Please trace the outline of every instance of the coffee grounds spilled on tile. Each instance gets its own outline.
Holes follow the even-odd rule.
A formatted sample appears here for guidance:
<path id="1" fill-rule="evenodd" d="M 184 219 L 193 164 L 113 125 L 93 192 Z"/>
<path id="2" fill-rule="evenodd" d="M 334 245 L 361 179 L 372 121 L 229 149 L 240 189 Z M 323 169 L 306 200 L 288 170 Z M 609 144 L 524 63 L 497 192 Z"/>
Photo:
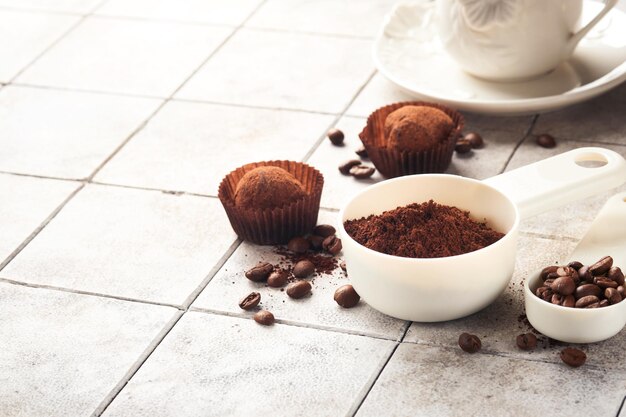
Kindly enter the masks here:
<path id="1" fill-rule="evenodd" d="M 504 234 L 493 230 L 484 223 L 472 220 L 468 211 L 464 211 L 457 208 L 436 203 L 431 200 L 423 203 L 416 203 L 384 212 L 379 215 L 371 215 L 365 218 L 345 221 L 344 226 L 347 232 L 354 240 L 370 249 L 383 253 L 402 257 L 417 258 L 434 258 L 458 255 L 474 251 L 490 245 L 502 238 Z"/>

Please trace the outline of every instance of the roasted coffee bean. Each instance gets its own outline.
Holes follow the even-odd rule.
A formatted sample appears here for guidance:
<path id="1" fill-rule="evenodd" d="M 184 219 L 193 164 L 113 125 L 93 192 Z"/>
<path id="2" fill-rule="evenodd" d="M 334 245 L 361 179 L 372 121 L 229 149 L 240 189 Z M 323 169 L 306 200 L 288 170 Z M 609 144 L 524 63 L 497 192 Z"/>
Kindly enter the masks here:
<path id="1" fill-rule="evenodd" d="M 245 272 L 245 276 L 252 281 L 259 282 L 267 280 L 268 276 L 272 272 L 274 268 L 272 264 L 265 262 L 259 262 L 258 265 Z"/>
<path id="2" fill-rule="evenodd" d="M 359 157 L 364 158 L 368 158 L 368 153 L 364 146 L 360 146 L 355 152 Z"/>
<path id="3" fill-rule="evenodd" d="M 571 307 L 571 308 L 575 307 L 576 298 L 572 295 L 568 295 L 563 298 L 563 301 L 561 305 L 565 307 Z"/>
<path id="4" fill-rule="evenodd" d="M 543 268 L 543 269 L 540 274 L 541 279 L 543 280 L 547 279 L 548 275 L 551 273 L 556 272 L 559 267 L 557 266 L 550 266 Z"/>
<path id="5" fill-rule="evenodd" d="M 549 301 L 550 303 L 553 294 L 554 294 L 552 290 L 549 287 L 544 293 L 542 298 L 546 301 Z"/>
<path id="6" fill-rule="evenodd" d="M 601 294 L 602 290 L 601 288 L 594 284 L 585 284 L 578 286 L 575 291 L 575 298 L 580 299 L 587 296 L 598 296 Z"/>
<path id="7" fill-rule="evenodd" d="M 274 315 L 270 312 L 266 310 L 261 310 L 256 313 L 255 313 L 253 317 L 256 322 L 262 325 L 264 325 L 268 326 L 273 324 L 275 320 Z"/>
<path id="8" fill-rule="evenodd" d="M 581 262 L 577 261 L 573 261 L 569 263 L 568 264 L 567 266 L 572 268 L 578 271 L 583 265 Z"/>
<path id="9" fill-rule="evenodd" d="M 259 304 L 261 297 L 259 293 L 257 292 L 251 292 L 251 293 L 242 299 L 238 304 L 240 308 L 246 310 L 250 310 L 257 306 Z"/>
<path id="10" fill-rule="evenodd" d="M 560 267 L 556 270 L 556 274 L 560 277 L 568 276 L 571 277 L 575 284 L 576 284 L 580 281 L 579 276 L 576 270 L 573 268 L 566 266 L 564 267 Z"/>
<path id="11" fill-rule="evenodd" d="M 322 245 L 324 250 L 325 250 L 333 255 L 337 255 L 342 249 L 342 243 L 340 239 L 335 236 L 330 236 L 325 239 L 324 240 Z"/>
<path id="12" fill-rule="evenodd" d="M 553 294 L 551 300 L 549 301 L 553 304 L 557 305 L 561 305 L 563 300 L 563 296 L 559 294 Z"/>
<path id="13" fill-rule="evenodd" d="M 536 143 L 540 146 L 544 148 L 554 148 L 556 145 L 556 141 L 553 136 L 552 136 L 548 134 L 542 134 L 536 137 Z"/>
<path id="14" fill-rule="evenodd" d="M 607 299 L 610 304 L 616 304 L 622 301 L 622 296 L 618 290 L 614 288 L 606 288 L 604 292 L 605 298 Z"/>
<path id="15" fill-rule="evenodd" d="M 617 287 L 617 291 L 623 296 L 625 296 L 626 294 L 626 287 L 622 285 Z"/>
<path id="16" fill-rule="evenodd" d="M 532 350 L 536 347 L 537 341 L 537 337 L 532 333 L 527 333 L 525 334 L 521 334 L 516 337 L 516 343 L 519 348 L 523 350 Z"/>
<path id="17" fill-rule="evenodd" d="M 623 286 L 625 283 L 625 278 L 623 273 L 619 267 L 613 266 L 608 270 L 607 274 L 607 278 L 608 278 L 616 282 L 618 285 Z"/>
<path id="18" fill-rule="evenodd" d="M 361 165 L 361 161 L 359 160 L 348 160 L 341 164 L 340 164 L 338 168 L 340 172 L 344 175 L 350 175 L 350 169 L 356 166 Z"/>
<path id="19" fill-rule="evenodd" d="M 471 132 L 466 134 L 463 138 L 464 140 L 468 141 L 471 145 L 472 148 L 476 149 L 484 147 L 484 143 L 483 139 L 480 134 L 479 134 L 475 132 Z"/>
<path id="20" fill-rule="evenodd" d="M 549 278 L 544 281 L 544 285 L 549 287 L 550 286 L 551 286 L 555 279 L 553 278 Z"/>
<path id="21" fill-rule="evenodd" d="M 276 288 L 282 287 L 287 284 L 288 279 L 288 275 L 287 271 L 283 270 L 279 270 L 271 273 L 268 278 L 267 281 L 268 286 Z"/>
<path id="22" fill-rule="evenodd" d="M 312 287 L 310 283 L 304 280 L 298 280 L 291 283 L 287 286 L 286 292 L 289 297 L 296 299 L 302 298 L 303 297 L 310 293 Z"/>
<path id="23" fill-rule="evenodd" d="M 562 276 L 554 280 L 550 286 L 553 291 L 559 294 L 564 296 L 568 295 L 573 294 L 576 288 L 576 285 L 573 279 L 569 276 Z"/>
<path id="24" fill-rule="evenodd" d="M 360 297 L 356 291 L 354 290 L 353 286 L 348 284 L 340 287 L 335 291 L 334 296 L 334 301 L 340 306 L 345 308 L 349 308 L 353 307 L 357 305 L 360 299 Z"/>
<path id="25" fill-rule="evenodd" d="M 478 336 L 466 333 L 462 333 L 459 337 L 458 342 L 459 345 L 462 350 L 469 353 L 474 353 L 481 349 L 481 342 Z"/>
<path id="26" fill-rule="evenodd" d="M 366 166 L 364 165 L 359 165 L 357 166 L 353 166 L 349 171 L 350 175 L 357 179 L 366 179 L 371 177 L 375 172 L 375 168 Z"/>
<path id="27" fill-rule="evenodd" d="M 315 272 L 315 265 L 309 260 L 305 259 L 300 261 L 295 264 L 292 271 L 294 276 L 298 278 L 305 278 L 309 276 Z"/>
<path id="28" fill-rule="evenodd" d="M 577 308 L 584 308 L 595 303 L 598 303 L 599 301 L 598 297 L 594 295 L 589 295 L 578 299 L 575 304 L 576 309 Z"/>
<path id="29" fill-rule="evenodd" d="M 344 133 L 340 130 L 335 128 L 328 131 L 327 136 L 333 145 L 337 146 L 341 146 L 343 145 L 344 137 Z"/>
<path id="30" fill-rule="evenodd" d="M 613 261 L 612 257 L 608 256 L 605 256 L 597 262 L 590 266 L 590 271 L 593 276 L 600 276 L 608 272 L 611 267 L 612 267 Z"/>
<path id="31" fill-rule="evenodd" d="M 600 302 L 597 302 L 590 304 L 584 307 L 586 309 L 590 309 L 599 308 L 600 306 Z"/>
<path id="32" fill-rule="evenodd" d="M 322 225 L 317 225 L 313 230 L 313 234 L 316 235 L 320 236 L 325 238 L 329 236 L 335 235 L 336 231 L 335 227 L 331 225 L 327 224 L 320 224 Z"/>
<path id="33" fill-rule="evenodd" d="M 549 287 L 545 286 L 538 287 L 535 293 L 538 297 L 543 298 L 545 291 L 549 290 Z"/>
<path id="34" fill-rule="evenodd" d="M 578 274 L 581 281 L 585 281 L 591 284 L 593 277 L 589 269 L 589 266 L 585 265 L 584 265 L 578 270 Z"/>
<path id="35" fill-rule="evenodd" d="M 606 307 L 610 304 L 609 301 L 610 300 L 604 299 L 600 301 L 598 307 Z"/>
<path id="36" fill-rule="evenodd" d="M 309 235 L 308 239 L 313 250 L 321 250 L 324 237 L 315 235 Z"/>
<path id="37" fill-rule="evenodd" d="M 563 362 L 572 367 L 580 367 L 585 363 L 586 359 L 586 354 L 579 349 L 571 348 L 564 348 L 560 353 L 560 357 Z"/>
<path id="38" fill-rule="evenodd" d="M 288 242 L 287 247 L 291 252 L 297 253 L 301 254 L 307 252 L 311 246 L 310 241 L 302 237 L 294 237 Z"/>
<path id="39" fill-rule="evenodd" d="M 598 286 L 603 289 L 608 288 L 617 288 L 618 284 L 614 281 L 604 277 L 595 277 L 594 279 L 594 283 Z"/>
<path id="40" fill-rule="evenodd" d="M 471 151 L 472 147 L 470 141 L 463 139 L 457 141 L 455 147 L 455 151 L 460 154 L 465 154 Z"/>
<path id="41" fill-rule="evenodd" d="M 345 261 L 341 261 L 339 265 L 341 269 L 345 272 L 347 272 L 347 268 L 346 263 Z"/>

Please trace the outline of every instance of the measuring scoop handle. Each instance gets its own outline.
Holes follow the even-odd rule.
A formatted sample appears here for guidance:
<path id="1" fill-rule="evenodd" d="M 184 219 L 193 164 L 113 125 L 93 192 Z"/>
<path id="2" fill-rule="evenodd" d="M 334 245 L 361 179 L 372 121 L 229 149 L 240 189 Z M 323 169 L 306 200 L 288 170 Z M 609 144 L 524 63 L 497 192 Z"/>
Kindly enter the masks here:
<path id="1" fill-rule="evenodd" d="M 622 156 L 616 152 L 604 148 L 594 147 L 585 147 L 572 150 L 501 174 L 484 180 L 485 183 L 497 189 L 507 195 L 517 205 L 522 218 L 527 218 L 572 202 L 583 199 L 619 186 L 626 182 L 626 162 Z"/>

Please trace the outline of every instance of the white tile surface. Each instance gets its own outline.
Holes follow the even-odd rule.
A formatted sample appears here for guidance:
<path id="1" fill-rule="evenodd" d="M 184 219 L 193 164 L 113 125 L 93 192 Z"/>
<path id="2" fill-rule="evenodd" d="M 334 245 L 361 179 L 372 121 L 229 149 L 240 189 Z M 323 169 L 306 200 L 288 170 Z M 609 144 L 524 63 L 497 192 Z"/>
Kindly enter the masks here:
<path id="1" fill-rule="evenodd" d="M 223 177 L 232 170 L 246 163 L 258 161 L 282 159 L 301 160 L 332 121 L 332 116 L 298 112 L 269 110 L 173 101 L 168 103 L 124 149 L 110 161 L 96 177 L 96 181 L 134 185 L 171 190 L 179 190 L 216 195 L 219 184 Z"/>
<path id="2" fill-rule="evenodd" d="M 201 64 L 232 30 L 228 28 L 149 21 L 124 20 L 90 17 L 20 76 L 17 81 L 39 85 L 164 97 L 169 95 Z"/>
<path id="3" fill-rule="evenodd" d="M 280 108 L 290 108 L 337 113 L 342 111 L 373 71 L 371 60 L 371 43 L 364 40 L 315 36 L 311 35 L 242 29 L 177 93 L 177 97 L 192 99 Z"/>
<path id="4" fill-rule="evenodd" d="M 303 415 L 312 416 L 347 415 L 358 399 L 362 396 L 391 351 L 393 342 L 277 324 L 267 328 L 249 320 L 190 312 L 185 315 L 105 412 L 103 416 L 243 416 L 256 415 L 289 416 Z"/>
<path id="5" fill-rule="evenodd" d="M 4 417 L 33 416 L 69 416 L 90 415 L 104 398 L 124 376 L 132 365 L 176 312 L 173 308 L 163 307 L 19 286 L 0 283 L 0 333 L 3 341 L 0 353 L 0 414 Z"/>
<path id="6" fill-rule="evenodd" d="M 397 102 L 415 100 L 415 98 L 402 91 L 384 77 L 381 73 L 377 72 L 372 79 L 356 98 L 345 113 L 352 116 L 367 117 L 376 109 L 385 105 Z"/>
<path id="7" fill-rule="evenodd" d="M 8 82 L 73 25 L 80 19 L 75 16 L 49 15 L 13 10 L 0 9 L 0 82 Z"/>
<path id="8" fill-rule="evenodd" d="M 21 8 L 29 10 L 62 12 L 79 13 L 83 14 L 92 11 L 103 0 L 56 0 L 52 1 L 48 0 L 0 0 L 0 7 Z"/>
<path id="9" fill-rule="evenodd" d="M 419 417 L 468 416 L 503 417 L 532 417 L 542 415 L 573 415 L 577 416 L 594 415 L 612 416 L 617 413 L 624 395 L 623 381 L 625 376 L 623 372 L 610 372 L 590 366 L 574 369 L 562 364 L 532 362 L 483 354 L 470 355 L 458 349 L 446 350 L 403 343 L 397 350 L 358 412 L 357 417 L 386 415 Z M 603 386 L 600 394 L 597 386 Z"/>
<path id="10" fill-rule="evenodd" d="M 162 101 L 154 99 L 148 99 L 23 87 L 7 86 L 0 91 L 0 137 L 2 137 L 2 150 L 0 154 L 0 170 L 11 172 L 77 179 L 87 178 L 157 107 Z"/>
<path id="11" fill-rule="evenodd" d="M 317 33 L 361 36 L 374 37 L 383 23 L 383 18 L 392 8 L 397 0 L 375 0 L 357 3 L 349 0 L 323 0 L 319 1 L 303 0 L 269 0 L 261 8 L 247 23 L 245 26 L 293 31 L 299 31 Z"/>
<path id="12" fill-rule="evenodd" d="M 216 199 L 188 196 L 179 196 L 158 192 L 91 185 L 80 191 L 32 242 L 0 273 L 0 277 L 36 284 L 44 284 L 99 293 L 180 305 L 202 281 L 214 265 L 224 254 L 235 238 L 222 208 Z"/>
<path id="13" fill-rule="evenodd" d="M 0 228 L 1 232 L 0 245 L 0 264 L 23 242 L 27 239 L 57 207 L 78 187 L 79 183 L 0 174 L 0 193 L 1 197 L 0 210 Z"/>
<path id="14" fill-rule="evenodd" d="M 218 0 L 137 0 L 130 1 L 124 0 L 110 0 L 97 10 L 96 14 L 103 15 L 140 18 L 170 20 L 219 24 L 239 25 L 260 4 L 262 0 L 230 0 L 226 1 Z"/>
<path id="15" fill-rule="evenodd" d="M 283 257 L 275 253 L 275 247 L 249 244 L 244 242 L 234 253 L 193 304 L 193 308 L 204 309 L 251 317 L 254 311 L 246 312 L 239 308 L 238 301 L 254 290 L 261 294 L 261 308 L 272 311 L 277 320 L 283 320 L 290 323 L 310 324 L 318 327 L 334 329 L 396 340 L 400 339 L 406 328 L 407 322 L 384 315 L 371 308 L 363 301 L 353 308 L 347 309 L 339 307 L 333 299 L 335 290 L 342 285 L 348 284 L 349 280 L 338 267 L 332 274 L 319 274 L 310 279 L 312 286 L 312 295 L 298 300 L 290 299 L 282 289 L 269 287 L 264 283 L 256 283 L 249 280 L 244 275 L 245 271 L 262 261 L 278 265 Z M 336 224 L 336 213 L 322 211 L 317 224 Z"/>

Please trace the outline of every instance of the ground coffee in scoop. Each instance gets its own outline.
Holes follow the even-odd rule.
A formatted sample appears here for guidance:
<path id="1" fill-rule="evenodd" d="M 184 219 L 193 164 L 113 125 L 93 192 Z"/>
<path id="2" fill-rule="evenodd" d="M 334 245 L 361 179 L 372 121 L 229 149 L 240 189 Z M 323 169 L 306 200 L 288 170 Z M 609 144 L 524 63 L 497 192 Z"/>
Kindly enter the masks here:
<path id="1" fill-rule="evenodd" d="M 471 252 L 488 246 L 502 238 L 504 234 L 493 230 L 483 222 L 476 221 L 470 218 L 470 213 L 457 208 L 436 203 L 431 200 L 423 203 L 416 203 L 364 218 L 345 221 L 344 226 L 348 234 L 359 243 L 373 250 L 391 255 L 414 258 L 432 258 L 452 256 Z"/>

